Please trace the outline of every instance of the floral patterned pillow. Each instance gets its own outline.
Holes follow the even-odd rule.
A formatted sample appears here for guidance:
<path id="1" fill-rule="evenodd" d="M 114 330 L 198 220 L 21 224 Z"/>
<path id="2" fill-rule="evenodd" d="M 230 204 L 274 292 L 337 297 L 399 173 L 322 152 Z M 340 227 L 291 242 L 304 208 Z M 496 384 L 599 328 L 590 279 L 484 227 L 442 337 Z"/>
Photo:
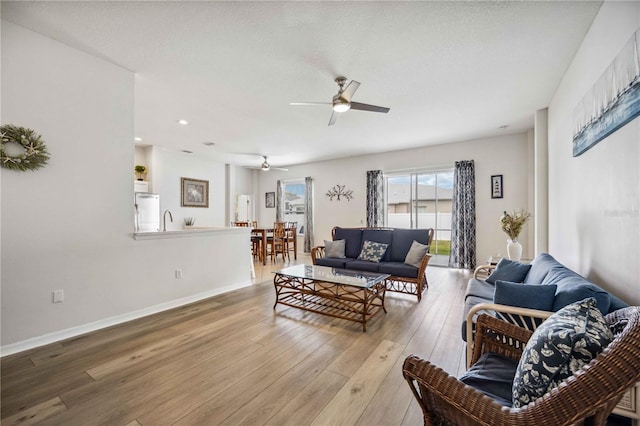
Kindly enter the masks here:
<path id="1" fill-rule="evenodd" d="M 565 307 L 553 314 L 533 333 L 524 350 L 515 374 L 512 391 L 514 408 L 525 406 L 557 386 L 595 358 L 613 339 L 613 335 L 604 318 L 598 309 L 595 298 L 589 298 Z"/>
<path id="2" fill-rule="evenodd" d="M 379 263 L 388 248 L 388 244 L 373 242 L 365 239 L 362 250 L 357 259 Z"/>

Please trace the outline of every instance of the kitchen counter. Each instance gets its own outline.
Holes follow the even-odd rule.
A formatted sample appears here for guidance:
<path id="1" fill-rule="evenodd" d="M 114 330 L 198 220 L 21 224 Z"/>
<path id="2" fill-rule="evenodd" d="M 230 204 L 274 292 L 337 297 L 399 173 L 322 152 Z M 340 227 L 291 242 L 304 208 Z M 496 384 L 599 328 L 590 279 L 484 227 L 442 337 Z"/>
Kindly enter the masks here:
<path id="1" fill-rule="evenodd" d="M 179 230 L 156 231 L 152 232 L 134 232 L 132 235 L 134 239 L 139 240 L 165 239 L 180 238 L 187 238 L 203 236 L 229 234 L 244 234 L 249 235 L 251 228 L 245 227 L 216 227 L 194 226 Z"/>

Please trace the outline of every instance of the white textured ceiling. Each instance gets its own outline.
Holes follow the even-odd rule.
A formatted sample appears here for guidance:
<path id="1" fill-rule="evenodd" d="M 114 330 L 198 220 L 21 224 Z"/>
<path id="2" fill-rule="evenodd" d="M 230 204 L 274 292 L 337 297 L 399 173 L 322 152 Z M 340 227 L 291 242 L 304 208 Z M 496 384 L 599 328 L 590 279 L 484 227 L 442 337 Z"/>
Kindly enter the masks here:
<path id="1" fill-rule="evenodd" d="M 184 149 L 222 161 L 243 165 L 259 165 L 263 160 L 254 154 L 268 155 L 272 166 L 277 166 L 451 142 L 531 129 L 535 110 L 546 107 L 602 2 L 449 2 L 73 2 L 1 2 L 3 18 L 136 72 L 135 107 L 135 133 L 146 143 L 180 150 Z M 352 100 L 392 108 L 388 114 L 354 111 L 341 114 L 335 126 L 327 127 L 331 106 L 289 106 L 294 101 L 329 101 L 338 89 L 333 79 L 341 74 L 362 84 Z M 188 119 L 189 126 L 179 126 L 175 120 Z M 212 148 L 202 145 L 205 140 L 217 143 Z"/>

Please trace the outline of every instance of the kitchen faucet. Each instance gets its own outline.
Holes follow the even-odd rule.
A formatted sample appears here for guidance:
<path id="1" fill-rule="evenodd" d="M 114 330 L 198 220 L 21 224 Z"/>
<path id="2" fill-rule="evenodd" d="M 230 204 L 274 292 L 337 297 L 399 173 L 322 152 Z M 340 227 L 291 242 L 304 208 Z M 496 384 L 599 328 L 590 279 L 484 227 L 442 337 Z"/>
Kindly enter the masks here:
<path id="1" fill-rule="evenodd" d="M 164 214 L 163 215 L 163 232 L 166 232 L 166 216 L 168 212 L 170 220 L 172 223 L 173 221 L 172 212 L 171 214 L 170 210 L 165 210 Z"/>

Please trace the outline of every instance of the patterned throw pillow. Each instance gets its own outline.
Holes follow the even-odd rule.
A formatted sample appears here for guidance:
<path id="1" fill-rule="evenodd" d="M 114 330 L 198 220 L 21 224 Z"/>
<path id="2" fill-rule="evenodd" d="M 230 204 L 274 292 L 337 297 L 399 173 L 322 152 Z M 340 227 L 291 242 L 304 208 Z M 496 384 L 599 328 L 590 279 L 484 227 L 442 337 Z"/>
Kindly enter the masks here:
<path id="1" fill-rule="evenodd" d="M 518 408 L 526 405 L 543 395 L 571 376 L 598 355 L 613 339 L 613 335 L 604 318 L 598 309 L 594 297 L 567 306 L 550 316 L 534 333 L 526 345 L 516 371 L 513 384 L 513 407 Z"/>
<path id="2" fill-rule="evenodd" d="M 362 260 L 379 263 L 388 248 L 388 244 L 379 243 L 366 240 L 365 239 L 362 250 L 357 259 Z"/>

